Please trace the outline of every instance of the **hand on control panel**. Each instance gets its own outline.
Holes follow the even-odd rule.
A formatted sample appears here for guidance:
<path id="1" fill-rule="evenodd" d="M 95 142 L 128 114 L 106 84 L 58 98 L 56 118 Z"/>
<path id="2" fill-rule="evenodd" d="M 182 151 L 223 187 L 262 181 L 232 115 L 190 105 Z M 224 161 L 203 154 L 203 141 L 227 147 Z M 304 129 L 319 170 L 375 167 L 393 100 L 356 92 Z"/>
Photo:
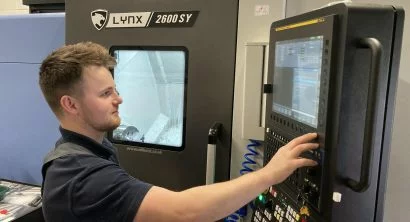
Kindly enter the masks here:
<path id="1" fill-rule="evenodd" d="M 300 157 L 302 153 L 318 148 L 320 144 L 310 142 L 317 138 L 317 133 L 309 133 L 302 136 L 296 138 L 292 140 L 288 143 L 279 149 L 266 166 L 262 169 L 266 174 L 269 180 L 271 180 L 273 184 L 277 184 L 282 182 L 294 171 L 298 168 L 302 167 L 311 166 L 316 166 L 317 162 L 311 159 L 304 158 Z"/>

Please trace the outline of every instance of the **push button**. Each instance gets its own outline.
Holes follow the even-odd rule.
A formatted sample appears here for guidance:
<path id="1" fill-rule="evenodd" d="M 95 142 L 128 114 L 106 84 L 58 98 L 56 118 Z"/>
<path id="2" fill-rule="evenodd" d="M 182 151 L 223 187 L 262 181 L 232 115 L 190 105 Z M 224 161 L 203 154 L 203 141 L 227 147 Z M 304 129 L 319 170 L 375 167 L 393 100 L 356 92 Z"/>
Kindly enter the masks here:
<path id="1" fill-rule="evenodd" d="M 307 173 L 309 176 L 313 176 L 312 177 L 317 175 L 317 171 L 318 171 L 317 167 L 309 167 L 311 168 L 307 168 Z"/>

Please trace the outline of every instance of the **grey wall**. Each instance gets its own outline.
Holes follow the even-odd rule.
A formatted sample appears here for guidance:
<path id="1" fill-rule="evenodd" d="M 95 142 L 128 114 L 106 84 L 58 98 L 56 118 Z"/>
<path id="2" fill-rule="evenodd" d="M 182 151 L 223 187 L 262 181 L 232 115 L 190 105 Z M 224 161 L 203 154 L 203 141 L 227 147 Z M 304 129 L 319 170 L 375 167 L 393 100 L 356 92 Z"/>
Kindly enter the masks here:
<path id="1" fill-rule="evenodd" d="M 307 12 L 317 8 L 319 8 L 327 4 L 332 2 L 332 0 L 285 0 L 286 4 L 285 9 L 286 7 L 285 13 L 285 17 L 289 17 Z"/>
<path id="2" fill-rule="evenodd" d="M 240 1 L 238 24 L 237 52 L 236 57 L 235 80 L 234 102 L 232 136 L 231 169 L 231 178 L 239 177 L 242 166 L 241 164 L 244 160 L 244 154 L 247 153 L 246 146 L 251 142 L 247 139 L 256 139 L 254 138 L 242 138 L 242 127 L 244 127 L 243 114 L 242 110 L 244 105 L 244 91 L 245 83 L 244 79 L 245 65 L 245 55 L 246 45 L 250 43 L 269 43 L 270 26 L 272 22 L 283 18 L 283 12 L 284 6 L 282 0 L 277 0 L 273 1 L 269 0 L 247 0 L 243 1 Z M 255 11 L 258 6 L 269 6 L 269 13 L 265 15 L 258 15 Z M 257 150 L 261 153 L 261 148 Z"/>

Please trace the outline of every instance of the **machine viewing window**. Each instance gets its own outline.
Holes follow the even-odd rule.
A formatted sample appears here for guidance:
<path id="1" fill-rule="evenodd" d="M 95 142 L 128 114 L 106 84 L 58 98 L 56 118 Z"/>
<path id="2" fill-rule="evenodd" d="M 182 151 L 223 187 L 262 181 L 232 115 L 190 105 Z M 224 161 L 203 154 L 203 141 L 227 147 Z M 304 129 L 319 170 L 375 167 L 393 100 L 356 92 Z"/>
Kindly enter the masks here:
<path id="1" fill-rule="evenodd" d="M 118 91 L 123 99 L 123 103 L 119 106 L 119 114 L 121 118 L 121 125 L 116 129 L 112 133 L 109 137 L 116 142 L 128 144 L 172 150 L 179 150 L 183 149 L 185 121 L 185 94 L 187 67 L 187 50 L 182 47 L 112 47 L 111 54 L 116 58 L 117 64 L 113 72 L 114 80 Z"/>
<path id="2" fill-rule="evenodd" d="M 281 114 L 316 128 L 318 120 L 320 86 L 323 40 L 323 36 L 316 36 L 312 37 L 275 42 L 275 66 L 273 80 L 273 86 L 274 90 L 273 97 L 273 110 Z"/>

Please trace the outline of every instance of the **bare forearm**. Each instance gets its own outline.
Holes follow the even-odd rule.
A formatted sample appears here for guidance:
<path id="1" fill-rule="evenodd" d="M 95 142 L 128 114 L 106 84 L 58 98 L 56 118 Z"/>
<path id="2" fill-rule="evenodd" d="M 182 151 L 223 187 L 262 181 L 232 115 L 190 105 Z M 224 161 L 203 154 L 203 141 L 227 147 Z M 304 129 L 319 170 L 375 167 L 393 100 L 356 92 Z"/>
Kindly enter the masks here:
<path id="1" fill-rule="evenodd" d="M 307 166 L 313 166 L 317 164 L 315 161 L 298 157 L 301 153 L 318 147 L 317 143 L 307 143 L 316 138 L 318 134 L 312 133 L 296 138 L 280 149 L 270 161 L 262 169 L 230 181 L 211 185 L 192 188 L 181 192 L 175 192 L 159 187 L 152 187 L 145 197 L 135 218 L 135 221 L 152 222 L 170 222 L 176 221 L 181 222 L 202 221 L 206 222 L 218 220 L 228 215 L 246 204 L 271 185 L 278 183 L 284 180 L 297 168 Z"/>
<path id="2" fill-rule="evenodd" d="M 181 197 L 187 205 L 186 206 L 192 213 L 196 211 L 199 221 L 215 221 L 228 215 L 249 202 L 270 185 L 270 183 L 263 174 L 262 169 L 253 173 L 248 174 L 227 182 L 218 183 L 207 186 L 202 186 L 189 189 L 181 192 Z"/>

